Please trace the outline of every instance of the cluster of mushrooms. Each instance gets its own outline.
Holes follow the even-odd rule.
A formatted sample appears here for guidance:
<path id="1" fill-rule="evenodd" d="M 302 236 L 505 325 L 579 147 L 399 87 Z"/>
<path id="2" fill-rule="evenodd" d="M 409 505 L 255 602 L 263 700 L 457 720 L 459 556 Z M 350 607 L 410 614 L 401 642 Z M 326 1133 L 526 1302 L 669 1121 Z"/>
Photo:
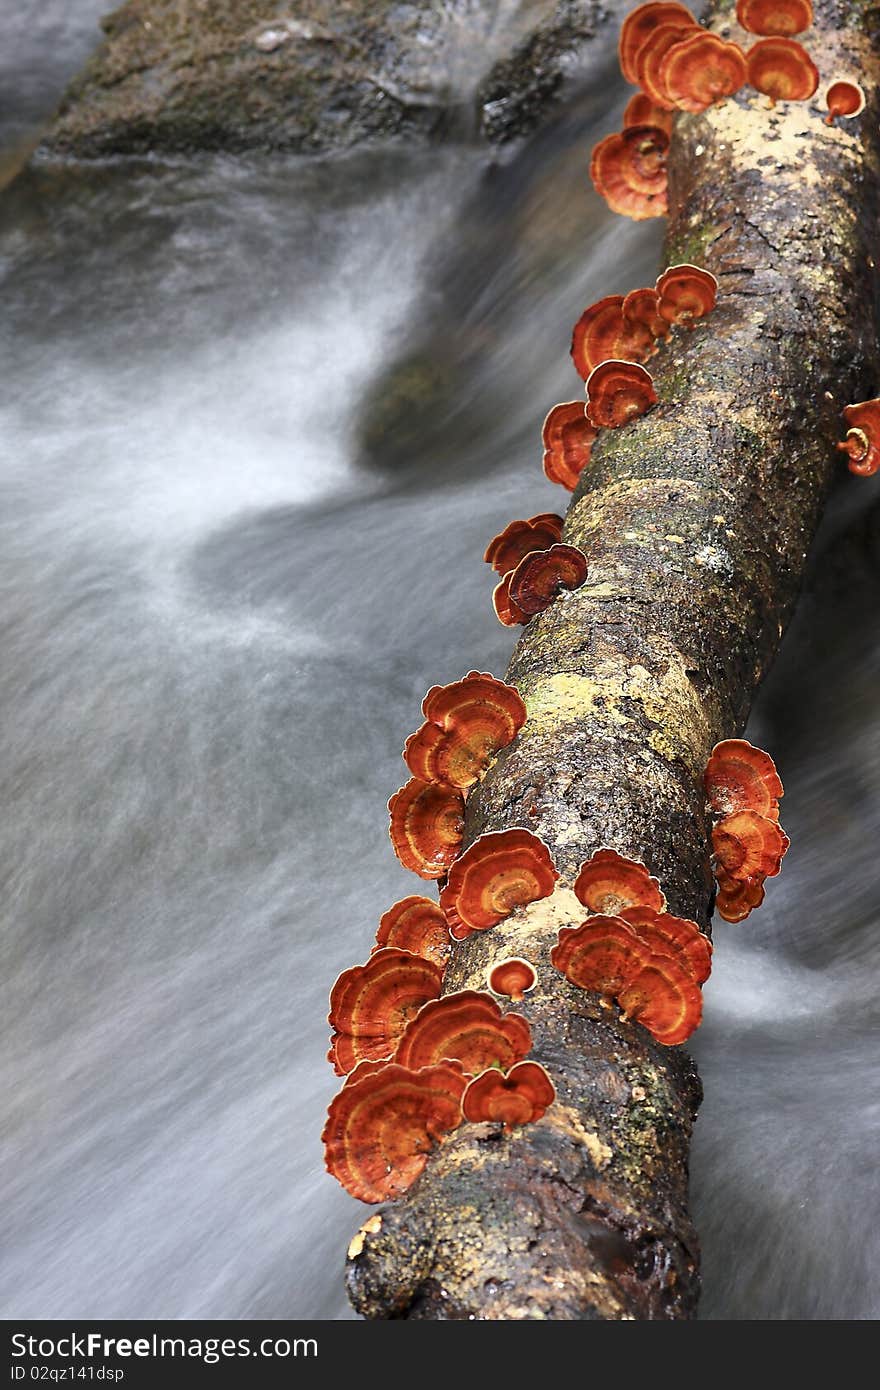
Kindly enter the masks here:
<path id="1" fill-rule="evenodd" d="M 431 1151 L 466 1121 L 494 1123 L 509 1132 L 540 1120 L 556 1098 L 554 1084 L 544 1067 L 530 1057 L 532 1037 L 526 997 L 541 983 L 534 962 L 500 952 L 487 969 L 486 989 L 441 993 L 453 944 L 517 916 L 529 926 L 529 908 L 552 898 L 560 926 L 549 958 L 556 971 L 668 1047 L 686 1041 L 702 1020 L 702 987 L 711 970 L 712 946 L 695 922 L 669 914 L 661 885 L 644 864 L 607 847 L 597 850 L 566 886 L 543 840 L 524 827 L 482 834 L 463 851 L 465 798 L 526 723 L 527 709 L 515 687 L 474 670 L 458 681 L 429 690 L 422 704 L 423 723 L 406 741 L 403 756 L 412 777 L 389 801 L 391 843 L 402 865 L 424 880 L 438 881 L 439 901 L 418 894 L 399 900 L 382 916 L 369 960 L 340 974 L 331 992 L 329 1021 L 333 1030 L 328 1058 L 344 1085 L 331 1103 L 322 1136 L 327 1168 L 352 1195 L 371 1204 L 401 1195 L 423 1171 Z M 614 209 L 636 219 L 665 212 L 665 155 L 674 109 L 701 111 L 749 83 L 775 100 L 807 100 L 818 88 L 818 72 L 804 49 L 790 37 L 812 23 L 811 0 L 739 0 L 736 17 L 743 28 L 766 37 L 748 49 L 704 31 L 680 3 L 644 4 L 625 20 L 620 40 L 621 68 L 643 90 L 628 104 L 624 131 L 599 143 L 592 162 L 593 180 Z M 698 266 L 668 268 L 652 287 L 606 297 L 588 308 L 575 325 L 571 351 L 588 399 L 555 405 L 543 423 L 544 471 L 549 480 L 574 491 L 600 429 L 627 425 L 658 402 L 645 363 L 678 326 L 691 327 L 715 307 L 718 283 Z M 777 874 L 789 842 L 779 824 L 780 779 L 769 755 L 742 739 L 728 739 L 713 748 L 704 776 L 718 914 L 739 923 L 763 900 L 765 879 Z M 524 624 L 586 582 L 588 556 L 562 541 L 563 519 L 553 512 L 511 523 L 489 543 L 484 558 L 500 577 L 492 599 L 502 624 Z M 879 399 L 845 407 L 849 468 L 864 477 L 880 470 L 880 403 Z M 857 83 L 839 78 L 827 90 L 828 121 L 860 114 L 865 96 Z"/>

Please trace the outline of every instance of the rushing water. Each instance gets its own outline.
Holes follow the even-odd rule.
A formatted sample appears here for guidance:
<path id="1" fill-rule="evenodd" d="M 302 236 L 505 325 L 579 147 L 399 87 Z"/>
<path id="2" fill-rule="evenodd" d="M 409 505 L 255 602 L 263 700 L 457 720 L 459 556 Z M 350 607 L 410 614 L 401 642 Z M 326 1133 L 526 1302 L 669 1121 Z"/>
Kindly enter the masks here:
<path id="1" fill-rule="evenodd" d="M 502 167 L 471 147 L 326 160 L 161 162 L 27 175 L 7 195 L 0 249 L 4 306 L 0 707 L 3 733 L 2 904 L 2 1310 L 5 1317 L 346 1317 L 341 1257 L 363 1210 L 324 1174 L 318 1135 L 334 1082 L 325 1063 L 327 989 L 338 970 L 366 955 L 381 911 L 418 885 L 397 866 L 386 838 L 385 800 L 404 778 L 399 752 L 426 687 L 475 667 L 503 672 L 513 638 L 492 617 L 482 546 L 507 519 L 565 504 L 539 471 L 538 426 L 548 405 L 578 390 L 565 352 L 571 321 L 589 300 L 653 277 L 660 232 L 608 216 L 584 182 L 584 150 L 616 122 L 624 95 L 605 72 L 572 113 Z M 704 1317 L 876 1317 L 877 1215 L 877 909 L 874 834 L 880 824 L 878 653 L 871 622 L 880 594 L 875 484 L 843 479 L 799 619 L 755 713 L 753 735 L 773 749 L 787 782 L 783 818 L 794 844 L 764 909 L 744 927 L 719 926 L 705 1025 L 694 1042 L 707 1091 L 693 1153 L 694 1208 L 705 1251 Z"/>

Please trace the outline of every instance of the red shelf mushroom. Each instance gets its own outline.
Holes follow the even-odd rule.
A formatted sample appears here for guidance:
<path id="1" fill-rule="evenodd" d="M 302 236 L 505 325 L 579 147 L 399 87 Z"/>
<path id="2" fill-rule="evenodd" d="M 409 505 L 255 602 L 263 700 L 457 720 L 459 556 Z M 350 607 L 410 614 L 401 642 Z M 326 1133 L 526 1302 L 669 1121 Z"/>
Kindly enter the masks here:
<path id="1" fill-rule="evenodd" d="M 836 445 L 839 449 L 849 454 L 849 470 L 858 476 L 873 476 L 880 468 L 880 397 L 847 406 L 843 409 L 844 418 L 850 426 L 845 441 Z"/>
<path id="2" fill-rule="evenodd" d="M 659 913 L 665 908 L 666 900 L 657 879 L 651 876 L 644 864 L 621 855 L 612 849 L 600 849 L 581 865 L 573 889 L 579 901 L 592 913 L 615 916 L 624 909 L 645 907 Z"/>
<path id="3" fill-rule="evenodd" d="M 551 546 L 549 550 L 533 552 L 523 558 L 508 579 L 508 594 L 513 609 L 523 614 L 526 621 L 544 610 L 564 591 L 574 591 L 586 581 L 588 569 L 586 556 L 578 548 L 559 543 Z"/>
<path id="4" fill-rule="evenodd" d="M 625 983 L 651 955 L 650 947 L 641 942 L 633 927 L 615 916 L 597 914 L 578 926 L 560 928 L 556 945 L 551 951 L 551 963 L 574 985 L 607 997 L 616 997 Z"/>
<path id="5" fill-rule="evenodd" d="M 434 782 L 461 789 L 467 789 L 482 776 L 495 754 L 514 739 L 526 720 L 526 708 L 516 689 L 486 673 L 471 671 L 461 680 L 448 685 L 432 687 L 424 698 L 422 709 L 427 721 L 405 742 L 404 759 L 415 778 L 423 782 Z"/>
<path id="6" fill-rule="evenodd" d="M 657 127 L 671 136 L 673 113 L 657 105 L 643 92 L 638 92 L 631 97 L 624 111 L 623 118 L 623 129 L 637 125 Z"/>
<path id="7" fill-rule="evenodd" d="M 629 979 L 617 996 L 625 1019 L 634 1019 L 648 1029 L 656 1040 L 668 1047 L 685 1041 L 699 1026 L 702 1016 L 702 995 L 700 987 L 686 966 L 670 954 L 653 954 Z"/>
<path id="8" fill-rule="evenodd" d="M 699 985 L 704 983 L 711 973 L 712 944 L 693 921 L 677 917 L 665 912 L 656 912 L 649 908 L 640 907 L 622 910 L 620 916 L 635 932 L 638 937 L 656 954 L 670 953 L 678 958 L 690 970 Z"/>
<path id="9" fill-rule="evenodd" d="M 778 800 L 783 796 L 783 786 L 771 756 L 744 739 L 727 739 L 715 745 L 708 761 L 704 777 L 704 784 L 710 809 L 715 815 L 727 816 L 741 810 L 752 810 L 772 820 L 779 820 Z"/>
<path id="10" fill-rule="evenodd" d="M 487 981 L 489 989 L 494 993 L 508 997 L 514 1002 L 521 1002 L 526 994 L 533 990 L 537 981 L 537 973 L 535 967 L 526 959 L 519 957 L 509 957 L 494 964 L 487 972 Z"/>
<path id="11" fill-rule="evenodd" d="M 412 778 L 389 799 L 390 825 L 389 833 L 395 853 L 403 866 L 425 879 L 437 879 L 444 875 L 460 850 L 464 823 L 464 796 L 456 788 Z"/>
<path id="12" fill-rule="evenodd" d="M 776 876 L 779 872 L 782 858 L 787 850 L 790 842 L 777 822 L 754 811 L 741 811 L 726 817 L 717 823 L 712 832 L 713 849 L 718 865 L 727 877 L 739 881 Z"/>
<path id="13" fill-rule="evenodd" d="M 545 419 L 542 430 L 542 440 L 544 448 L 543 470 L 548 480 L 573 491 L 584 468 L 589 463 L 592 447 L 598 432 L 587 419 L 585 401 L 561 403 L 553 407 Z"/>
<path id="14" fill-rule="evenodd" d="M 835 118 L 852 118 L 861 114 L 865 106 L 865 92 L 859 84 L 850 80 L 840 79 L 830 85 L 824 95 L 828 113 L 824 119 L 826 124 L 833 125 Z"/>
<path id="15" fill-rule="evenodd" d="M 373 953 L 384 947 L 395 947 L 431 961 L 442 969 L 447 965 L 450 948 L 449 931 L 445 916 L 437 903 L 426 897 L 413 895 L 398 901 L 381 917 Z"/>
<path id="16" fill-rule="evenodd" d="M 328 1056 L 338 1075 L 350 1071 L 357 1062 L 390 1056 L 408 1023 L 425 1003 L 440 996 L 443 969 L 433 962 L 398 948 L 385 947 L 371 955 L 365 964 L 353 967 L 341 973 L 331 990 L 329 1022 L 335 1033 Z"/>
<path id="17" fill-rule="evenodd" d="M 452 936 L 461 940 L 473 932 L 488 929 L 505 919 L 514 909 L 550 895 L 559 876 L 546 845 L 527 829 L 515 828 L 510 830 L 482 834 L 452 866 L 447 884 L 440 896 L 440 903 L 446 914 Z"/>
<path id="18" fill-rule="evenodd" d="M 528 621 L 528 617 L 512 602 L 510 595 L 510 582 L 514 572 L 511 571 L 496 585 L 492 595 L 493 608 L 499 621 L 506 626 L 522 625 Z"/>
<path id="19" fill-rule="evenodd" d="M 658 81 L 676 108 L 698 114 L 735 93 L 747 82 L 747 62 L 742 50 L 736 43 L 722 39 L 717 35 L 701 29 L 671 47 L 665 55 L 659 69 Z"/>
<path id="20" fill-rule="evenodd" d="M 811 0 L 737 0 L 736 13 L 739 24 L 747 31 L 757 35 L 790 37 L 809 28 L 813 21 L 813 10 Z"/>
<path id="21" fill-rule="evenodd" d="M 663 75 L 665 59 L 673 48 L 688 38 L 703 34 L 703 30 L 694 26 L 672 21 L 659 26 L 645 45 L 639 56 L 640 84 L 650 101 L 670 113 L 675 110 L 675 102 L 670 93 Z"/>
<path id="22" fill-rule="evenodd" d="M 819 77 L 818 70 L 806 50 L 796 40 L 785 38 L 765 38 L 755 43 L 747 53 L 748 83 L 757 90 L 774 100 L 804 101 L 812 97 L 818 87 Z"/>
<path id="23" fill-rule="evenodd" d="M 655 288 L 646 287 L 633 290 L 624 297 L 622 311 L 625 323 L 640 326 L 649 332 L 654 340 L 669 338 L 671 331 L 671 324 L 661 315 L 659 307 L 660 297 Z"/>
<path id="24" fill-rule="evenodd" d="M 527 520 L 515 520 L 491 540 L 484 553 L 484 561 L 492 565 L 495 572 L 502 576 L 510 571 L 528 554 L 537 550 L 544 550 L 561 539 L 563 518 L 557 514 L 546 513 L 537 515 Z"/>
<path id="25" fill-rule="evenodd" d="M 407 1027 L 398 1044 L 393 1060 L 412 1069 L 447 1061 L 458 1061 L 467 1075 L 475 1075 L 490 1067 L 506 1069 L 526 1056 L 531 1048 L 531 1031 L 526 1018 L 514 1013 L 503 1014 L 501 1008 L 490 995 L 470 990 L 450 994 L 425 1005 Z"/>
<path id="26" fill-rule="evenodd" d="M 653 345 L 653 336 L 643 325 L 626 323 L 623 312 L 624 295 L 611 295 L 599 300 L 584 311 L 574 326 L 570 351 L 575 367 L 582 379 L 586 380 L 594 368 L 606 360 L 623 356 L 630 360 L 640 360 L 651 352 Z"/>
<path id="27" fill-rule="evenodd" d="M 746 919 L 753 910 L 761 905 L 765 897 L 764 878 L 760 877 L 738 881 L 729 877 L 722 872 L 716 872 L 718 888 L 714 910 L 727 922 L 738 923 Z"/>
<path id="28" fill-rule="evenodd" d="M 662 128 L 651 126 L 632 126 L 604 138 L 593 149 L 590 166 L 590 176 L 596 190 L 605 200 L 611 210 L 635 220 L 643 220 L 664 215 L 668 212 L 666 158 L 670 138 Z"/>
<path id="29" fill-rule="evenodd" d="M 658 401 L 650 373 L 638 363 L 619 360 L 609 360 L 599 364 L 591 373 L 586 382 L 588 419 L 597 427 L 618 428 L 644 415 Z"/>
<path id="30" fill-rule="evenodd" d="M 693 27 L 698 22 L 684 4 L 670 2 L 643 4 L 628 14 L 622 25 L 618 45 L 618 54 L 622 73 L 627 81 L 636 85 L 640 84 L 638 57 L 659 26 L 671 22 L 690 23 Z"/>
<path id="31" fill-rule="evenodd" d="M 671 266 L 658 277 L 655 287 L 658 298 L 658 314 L 670 325 L 690 326 L 694 321 L 710 313 L 716 304 L 718 283 L 714 275 L 702 268 L 685 263 Z"/>
<path id="32" fill-rule="evenodd" d="M 327 1169 L 353 1197 L 372 1204 L 398 1196 L 407 1190 L 424 1169 L 432 1148 L 445 1139 L 461 1122 L 461 1105 L 467 1081 L 460 1069 L 448 1063 L 414 1072 L 398 1064 L 391 1064 L 347 1084 L 331 1102 L 322 1136 Z"/>
<path id="33" fill-rule="evenodd" d="M 465 1119 L 472 1122 L 500 1122 L 508 1128 L 534 1122 L 541 1118 L 555 1099 L 555 1089 L 549 1075 L 541 1065 L 533 1061 L 523 1061 L 512 1067 L 505 1075 L 493 1068 L 476 1077 L 468 1085 L 462 1098 L 462 1111 Z"/>

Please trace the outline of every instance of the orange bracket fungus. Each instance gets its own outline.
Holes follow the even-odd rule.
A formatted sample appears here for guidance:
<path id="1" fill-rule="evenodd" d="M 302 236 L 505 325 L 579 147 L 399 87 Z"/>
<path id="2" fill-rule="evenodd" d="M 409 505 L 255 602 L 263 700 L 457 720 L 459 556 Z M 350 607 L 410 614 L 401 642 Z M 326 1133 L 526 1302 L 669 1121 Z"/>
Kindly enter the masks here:
<path id="1" fill-rule="evenodd" d="M 764 880 L 762 876 L 739 882 L 716 869 L 718 888 L 715 904 L 715 910 L 726 922 L 739 923 L 746 919 L 753 910 L 761 905 L 765 897 Z"/>
<path id="2" fill-rule="evenodd" d="M 591 372 L 586 384 L 588 417 L 596 427 L 618 428 L 645 414 L 658 400 L 650 373 L 638 363 L 613 359 L 601 363 Z"/>
<path id="3" fill-rule="evenodd" d="M 443 973 L 442 966 L 399 948 L 385 947 L 371 955 L 365 964 L 353 967 L 341 973 L 331 989 L 329 1023 L 335 1031 L 328 1057 L 339 1075 L 346 1073 L 359 1061 L 390 1056 L 408 1023 L 423 1005 L 439 996 Z"/>
<path id="4" fill-rule="evenodd" d="M 499 621 L 506 626 L 521 625 L 527 622 L 528 618 L 510 598 L 510 584 L 514 571 L 510 571 L 498 584 L 493 591 L 492 600 L 494 610 Z"/>
<path id="5" fill-rule="evenodd" d="M 534 989 L 537 982 L 537 973 L 530 961 L 520 957 L 510 957 L 496 963 L 487 971 L 487 985 L 493 993 L 508 997 L 514 1002 L 521 1002 L 524 995 Z"/>
<path id="6" fill-rule="evenodd" d="M 701 112 L 738 91 L 747 81 L 747 57 L 736 43 L 722 39 L 717 35 L 700 29 L 668 50 L 660 66 L 658 81 L 676 108 L 694 113 Z"/>
<path id="7" fill-rule="evenodd" d="M 680 959 L 691 972 L 698 983 L 703 984 L 711 972 L 712 944 L 692 920 L 677 917 L 665 912 L 656 912 L 649 908 L 640 907 L 621 910 L 620 916 L 635 932 L 638 937 L 656 954 L 671 953 Z"/>
<path id="8" fill-rule="evenodd" d="M 322 1136 L 327 1169 L 351 1195 L 371 1204 L 395 1197 L 406 1191 L 423 1171 L 431 1149 L 457 1127 L 461 1120 L 461 1104 L 467 1082 L 460 1068 L 447 1063 L 414 1071 L 393 1063 L 346 1084 L 331 1103 Z"/>
<path id="9" fill-rule="evenodd" d="M 858 83 L 847 80 L 837 80 L 829 86 L 825 95 L 825 101 L 828 113 L 824 119 L 826 124 L 833 125 L 835 117 L 850 118 L 860 115 L 865 106 L 865 93 Z"/>
<path id="10" fill-rule="evenodd" d="M 847 406 L 842 410 L 845 420 L 850 426 L 845 440 L 836 446 L 849 455 L 848 467 L 853 474 L 865 477 L 874 475 L 880 468 L 880 397 Z"/>
<path id="11" fill-rule="evenodd" d="M 716 304 L 718 283 L 714 275 L 699 267 L 688 264 L 679 264 L 670 267 L 659 276 L 655 284 L 658 313 L 667 324 L 690 326 L 694 320 L 703 317 L 712 311 Z"/>
<path id="12" fill-rule="evenodd" d="M 648 331 L 654 340 L 668 338 L 671 332 L 671 323 L 661 315 L 659 307 L 660 297 L 655 288 L 646 287 L 632 290 L 624 297 L 622 311 L 625 323 L 629 325 L 639 325 Z"/>
<path id="13" fill-rule="evenodd" d="M 508 579 L 508 593 L 513 608 L 523 614 L 526 621 L 549 606 L 561 592 L 575 590 L 585 582 L 588 570 L 587 558 L 581 550 L 566 544 L 558 543 L 551 546 L 549 550 L 534 552 L 524 557 Z"/>
<path id="14" fill-rule="evenodd" d="M 712 832 L 713 849 L 718 864 L 728 878 L 738 881 L 776 876 L 779 872 L 782 858 L 787 850 L 790 842 L 777 822 L 754 811 L 747 810 L 734 813 L 718 822 Z"/>
<path id="15" fill-rule="evenodd" d="M 445 1061 L 459 1062 L 467 1075 L 475 1075 L 490 1067 L 506 1069 L 526 1056 L 531 1049 L 531 1031 L 525 1018 L 517 1014 L 503 1014 L 499 1004 L 487 994 L 470 990 L 450 994 L 425 1005 L 407 1027 L 397 1047 L 393 1060 L 411 1068 L 419 1068 Z"/>
<path id="16" fill-rule="evenodd" d="M 670 135 L 672 130 L 672 113 L 655 104 L 644 92 L 638 92 L 631 97 L 624 111 L 623 118 L 623 129 L 638 125 L 655 127 L 663 130 L 665 134 Z"/>
<path id="17" fill-rule="evenodd" d="M 651 948 L 640 941 L 634 929 L 619 917 L 597 914 L 578 926 L 560 928 L 556 945 L 551 952 L 551 962 L 569 981 L 580 988 L 593 991 L 607 997 L 615 997 L 626 981 L 651 956 Z"/>
<path id="18" fill-rule="evenodd" d="M 668 1047 L 683 1042 L 699 1027 L 702 1016 L 702 993 L 699 985 L 686 965 L 668 953 L 652 955 L 626 982 L 617 997 L 625 1018 L 635 1020 L 648 1029 L 656 1040 Z"/>
<path id="19" fill-rule="evenodd" d="M 743 29 L 756 35 L 789 37 L 810 28 L 814 19 L 811 0 L 737 0 L 736 11 L 737 20 Z"/>
<path id="20" fill-rule="evenodd" d="M 516 1064 L 505 1075 L 496 1069 L 488 1070 L 471 1080 L 463 1094 L 462 1109 L 464 1119 L 474 1122 L 499 1122 L 508 1127 L 534 1122 L 540 1119 L 555 1099 L 555 1089 L 549 1075 L 541 1065 L 533 1061 L 524 1061 Z"/>
<path id="21" fill-rule="evenodd" d="M 664 911 L 666 901 L 657 879 L 651 876 L 644 864 L 627 858 L 610 849 L 600 849 L 581 865 L 573 887 L 576 897 L 592 913 L 615 916 L 627 908 L 648 908 L 657 913 Z"/>
<path id="22" fill-rule="evenodd" d="M 627 15 L 621 28 L 618 45 L 618 54 L 622 74 L 628 82 L 638 85 L 640 81 L 638 59 L 643 47 L 648 43 L 659 26 L 672 22 L 696 26 L 696 19 L 684 5 L 670 1 L 669 3 L 649 3 L 640 6 Z"/>
<path id="23" fill-rule="evenodd" d="M 549 481 L 562 485 L 569 491 L 573 491 L 584 467 L 589 463 L 592 447 L 598 432 L 586 418 L 586 409 L 583 401 L 561 403 L 553 407 L 545 419 L 542 430 L 542 440 L 544 449 L 543 470 Z"/>
<path id="24" fill-rule="evenodd" d="M 675 103 L 671 97 L 662 74 L 662 70 L 667 54 L 686 39 L 705 32 L 695 26 L 673 21 L 659 25 L 639 54 L 639 67 L 640 85 L 651 102 L 670 113 L 675 110 Z M 671 129 L 671 115 L 669 119 Z"/>
<path id="25" fill-rule="evenodd" d="M 446 914 L 452 936 L 462 940 L 472 933 L 490 928 L 508 916 L 514 909 L 550 895 L 559 876 L 546 845 L 528 829 L 516 828 L 500 832 L 482 834 L 452 866 L 447 884 L 440 896 L 440 904 Z"/>
<path id="26" fill-rule="evenodd" d="M 730 739 L 717 743 L 711 753 L 704 776 L 704 783 L 708 804 L 714 814 L 724 816 L 745 810 L 755 811 L 771 820 L 779 820 L 779 799 L 783 794 L 783 786 L 771 756 L 744 739 Z"/>
<path id="27" fill-rule="evenodd" d="M 586 380 L 594 368 L 604 361 L 626 354 L 627 360 L 638 360 L 650 354 L 653 347 L 653 336 L 642 324 L 626 322 L 624 318 L 624 295 L 611 295 L 599 300 L 584 311 L 574 326 L 570 351 L 575 367 L 582 379 Z"/>
<path id="28" fill-rule="evenodd" d="M 670 138 L 662 128 L 651 126 L 632 126 L 603 138 L 593 149 L 590 166 L 590 175 L 596 191 L 604 198 L 611 210 L 635 220 L 642 220 L 667 214 L 667 181 L 666 158 Z"/>
<path id="29" fill-rule="evenodd" d="M 413 778 L 389 799 L 388 807 L 390 814 L 390 836 L 395 853 L 403 866 L 425 879 L 437 879 L 444 875 L 460 850 L 464 823 L 464 797 L 459 789 Z"/>
<path id="30" fill-rule="evenodd" d="M 413 895 L 398 901 L 381 917 L 373 953 L 384 947 L 395 947 L 432 961 L 442 969 L 446 966 L 450 948 L 448 926 L 445 916 L 437 903 L 426 897 Z"/>
<path id="31" fill-rule="evenodd" d="M 496 753 L 514 739 L 526 720 L 526 708 L 516 689 L 486 673 L 471 671 L 462 679 L 449 685 L 431 687 L 421 705 L 427 721 L 405 743 L 404 758 L 415 778 L 423 782 L 434 782 L 461 789 L 468 788 L 479 779 Z"/>
<path id="32" fill-rule="evenodd" d="M 774 100 L 806 101 L 816 92 L 819 80 L 818 70 L 806 50 L 794 39 L 773 37 L 759 40 L 747 52 L 749 85 Z"/>
<path id="33" fill-rule="evenodd" d="M 523 557 L 533 551 L 546 549 L 561 538 L 563 518 L 555 513 L 543 513 L 526 520 L 515 520 L 491 540 L 484 553 L 484 562 L 491 564 L 496 573 L 502 576 L 514 569 Z M 581 405 L 581 415 L 585 414 Z"/>

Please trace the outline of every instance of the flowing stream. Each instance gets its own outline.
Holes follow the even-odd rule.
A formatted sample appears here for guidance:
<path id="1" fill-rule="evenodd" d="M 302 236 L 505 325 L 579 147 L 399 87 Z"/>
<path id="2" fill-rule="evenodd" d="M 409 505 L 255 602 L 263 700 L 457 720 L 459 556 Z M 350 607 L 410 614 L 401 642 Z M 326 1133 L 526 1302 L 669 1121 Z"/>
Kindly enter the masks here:
<path id="1" fill-rule="evenodd" d="M 387 841 L 385 800 L 405 777 L 399 752 L 426 688 L 475 668 L 503 672 L 514 638 L 493 619 L 483 545 L 508 519 L 566 505 L 540 472 L 539 424 L 547 408 L 579 390 L 566 353 L 571 322 L 591 299 L 654 279 L 662 228 L 610 217 L 586 184 L 585 152 L 618 122 L 625 95 L 608 65 L 567 113 L 517 154 L 497 163 L 472 144 L 329 159 L 158 161 L 28 172 L 3 193 L 0 575 L 2 777 L 0 986 L 3 1027 L 0 1311 L 5 1318 L 348 1318 L 341 1273 L 345 1245 L 364 1213 L 323 1171 L 319 1132 L 335 1082 L 325 1062 L 327 992 L 337 972 L 367 954 L 380 913 L 419 885 L 398 866 Z M 764 908 L 743 927 L 720 925 L 704 1025 L 694 1042 L 706 1090 L 693 1152 L 693 1205 L 704 1248 L 703 1318 L 868 1318 L 878 1316 L 878 920 L 875 835 L 880 827 L 877 607 L 880 591 L 878 486 L 844 475 L 829 510 L 800 614 L 756 709 L 750 734 L 773 750 L 787 785 L 782 818 L 794 844 Z M 17 9 L 0 130 L 11 148 L 43 114 L 95 39 L 96 4 L 52 4 Z"/>

